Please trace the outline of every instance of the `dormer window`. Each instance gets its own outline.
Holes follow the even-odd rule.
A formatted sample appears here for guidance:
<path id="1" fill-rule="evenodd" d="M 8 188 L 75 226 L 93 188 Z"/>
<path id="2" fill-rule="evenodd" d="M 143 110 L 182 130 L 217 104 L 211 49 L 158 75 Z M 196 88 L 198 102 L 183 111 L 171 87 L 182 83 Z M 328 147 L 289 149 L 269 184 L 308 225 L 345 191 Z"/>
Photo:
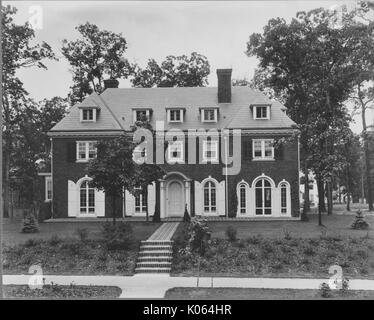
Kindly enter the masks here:
<path id="1" fill-rule="evenodd" d="M 83 122 L 96 122 L 96 108 L 84 108 L 80 109 L 80 121 Z"/>
<path id="2" fill-rule="evenodd" d="M 133 119 L 134 123 L 138 121 L 141 121 L 144 117 L 145 116 L 149 121 L 150 117 L 150 109 L 135 109 L 137 110 L 133 110 Z"/>
<path id="3" fill-rule="evenodd" d="M 270 106 L 255 106 L 254 105 L 253 110 L 254 119 L 270 119 Z"/>
<path id="4" fill-rule="evenodd" d="M 202 108 L 201 111 L 201 116 L 202 122 L 217 122 L 218 114 L 218 109 L 216 108 Z"/>
<path id="5" fill-rule="evenodd" d="M 168 122 L 171 123 L 182 123 L 184 119 L 183 120 L 184 115 L 183 113 L 183 109 L 168 109 L 167 112 L 168 118 Z"/>

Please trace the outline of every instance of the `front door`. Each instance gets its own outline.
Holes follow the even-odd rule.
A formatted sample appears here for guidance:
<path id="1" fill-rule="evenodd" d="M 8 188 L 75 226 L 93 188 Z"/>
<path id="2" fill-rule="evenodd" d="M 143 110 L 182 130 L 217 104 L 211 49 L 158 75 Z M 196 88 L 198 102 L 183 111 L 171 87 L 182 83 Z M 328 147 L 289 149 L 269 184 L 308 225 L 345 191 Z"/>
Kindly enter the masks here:
<path id="1" fill-rule="evenodd" d="M 174 181 L 169 184 L 168 191 L 168 216 L 183 216 L 184 201 L 183 192 L 183 188 L 181 183 L 176 181 Z"/>

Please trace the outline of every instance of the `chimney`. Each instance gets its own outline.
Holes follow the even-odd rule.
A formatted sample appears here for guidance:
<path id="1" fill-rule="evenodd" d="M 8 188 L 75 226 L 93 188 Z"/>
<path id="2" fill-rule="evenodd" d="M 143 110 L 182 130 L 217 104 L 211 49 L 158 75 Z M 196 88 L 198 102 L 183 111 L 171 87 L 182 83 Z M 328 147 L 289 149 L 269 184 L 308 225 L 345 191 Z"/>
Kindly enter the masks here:
<path id="1" fill-rule="evenodd" d="M 104 90 L 108 89 L 109 88 L 118 88 L 119 82 L 118 80 L 114 79 L 106 79 L 108 80 L 104 80 Z"/>
<path id="2" fill-rule="evenodd" d="M 218 84 L 218 103 L 231 103 L 231 79 L 232 69 L 217 69 L 216 72 L 217 72 Z"/>

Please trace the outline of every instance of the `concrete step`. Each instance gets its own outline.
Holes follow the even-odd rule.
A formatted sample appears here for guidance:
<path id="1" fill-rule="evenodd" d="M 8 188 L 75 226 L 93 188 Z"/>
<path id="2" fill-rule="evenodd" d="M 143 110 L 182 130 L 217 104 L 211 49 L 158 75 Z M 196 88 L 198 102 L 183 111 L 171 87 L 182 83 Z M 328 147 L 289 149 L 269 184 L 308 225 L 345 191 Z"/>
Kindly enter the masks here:
<path id="1" fill-rule="evenodd" d="M 167 268 L 149 267 L 138 267 L 140 268 L 136 268 L 135 271 L 137 273 L 170 273 L 171 269 L 172 268 Z"/>
<path id="2" fill-rule="evenodd" d="M 172 258 L 172 256 L 140 256 L 139 258 L 138 256 L 137 262 L 156 262 L 160 263 L 165 262 L 171 262 Z"/>
<path id="3" fill-rule="evenodd" d="M 148 256 L 152 256 L 156 257 L 161 256 L 171 256 L 172 254 L 172 252 L 168 250 L 145 250 L 147 251 L 143 251 L 139 252 L 138 257 Z"/>
<path id="4" fill-rule="evenodd" d="M 137 262 L 136 264 L 136 268 L 171 268 L 171 262 L 160 262 L 162 263 L 156 262 Z"/>
<path id="5" fill-rule="evenodd" d="M 140 251 L 172 251 L 172 246 L 170 245 L 141 245 L 140 247 Z"/>
<path id="6" fill-rule="evenodd" d="M 162 246 L 165 245 L 172 246 L 173 241 L 169 240 L 142 240 L 141 243 L 141 245 L 158 245 L 156 246 L 160 245 Z"/>

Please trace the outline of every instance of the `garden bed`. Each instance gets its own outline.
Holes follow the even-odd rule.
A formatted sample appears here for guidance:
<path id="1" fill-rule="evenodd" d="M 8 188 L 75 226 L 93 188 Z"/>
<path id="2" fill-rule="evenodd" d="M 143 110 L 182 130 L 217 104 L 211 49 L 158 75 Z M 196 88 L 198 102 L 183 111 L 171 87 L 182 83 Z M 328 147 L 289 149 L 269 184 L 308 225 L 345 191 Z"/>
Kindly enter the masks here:
<path id="1" fill-rule="evenodd" d="M 189 254 L 183 251 L 183 242 L 175 241 L 172 268 L 172 275 L 185 276 L 197 276 L 200 271 L 200 276 L 268 277 L 289 277 L 326 278 L 330 277 L 328 270 L 331 265 L 338 265 L 342 267 L 344 276 L 350 278 L 374 278 L 374 240 L 368 237 L 356 238 L 343 238 L 336 236 L 328 236 L 308 239 L 287 237 L 275 239 L 254 236 L 235 241 L 230 241 L 226 239 L 212 239 L 208 245 L 205 254 L 200 256 L 196 253 Z"/>
<path id="2" fill-rule="evenodd" d="M 41 289 L 30 289 L 29 286 L 23 285 L 5 285 L 4 288 L 4 298 L 34 298 L 38 299 L 42 298 L 53 299 L 69 299 L 73 298 L 84 299 L 91 298 L 101 299 L 118 298 L 121 293 L 121 289 L 117 287 L 101 286 L 78 286 L 72 285 L 68 286 L 50 285 L 46 285 Z"/>
<path id="3" fill-rule="evenodd" d="M 331 292 L 331 297 L 327 298 L 322 298 L 320 290 L 309 290 L 287 289 L 264 289 L 242 288 L 172 288 L 167 291 L 165 295 L 165 299 L 188 300 L 214 299 L 219 300 L 228 300 L 226 299 L 238 300 L 242 299 L 249 300 L 263 299 L 280 300 L 293 300 L 298 299 L 303 300 L 316 299 L 370 299 L 370 300 L 374 299 L 374 291 L 350 290 L 344 293 L 337 290 Z"/>
<path id="4" fill-rule="evenodd" d="M 62 239 L 55 236 L 48 240 L 34 239 L 30 239 L 23 243 L 11 246 L 5 246 L 3 252 L 3 264 L 4 274 L 27 274 L 31 265 L 40 265 L 44 274 L 73 275 L 93 275 L 97 274 L 102 275 L 106 274 L 115 275 L 133 275 L 139 246 L 138 241 L 126 249 L 108 250 L 101 240 L 88 240 L 84 241 L 73 239 Z"/>

